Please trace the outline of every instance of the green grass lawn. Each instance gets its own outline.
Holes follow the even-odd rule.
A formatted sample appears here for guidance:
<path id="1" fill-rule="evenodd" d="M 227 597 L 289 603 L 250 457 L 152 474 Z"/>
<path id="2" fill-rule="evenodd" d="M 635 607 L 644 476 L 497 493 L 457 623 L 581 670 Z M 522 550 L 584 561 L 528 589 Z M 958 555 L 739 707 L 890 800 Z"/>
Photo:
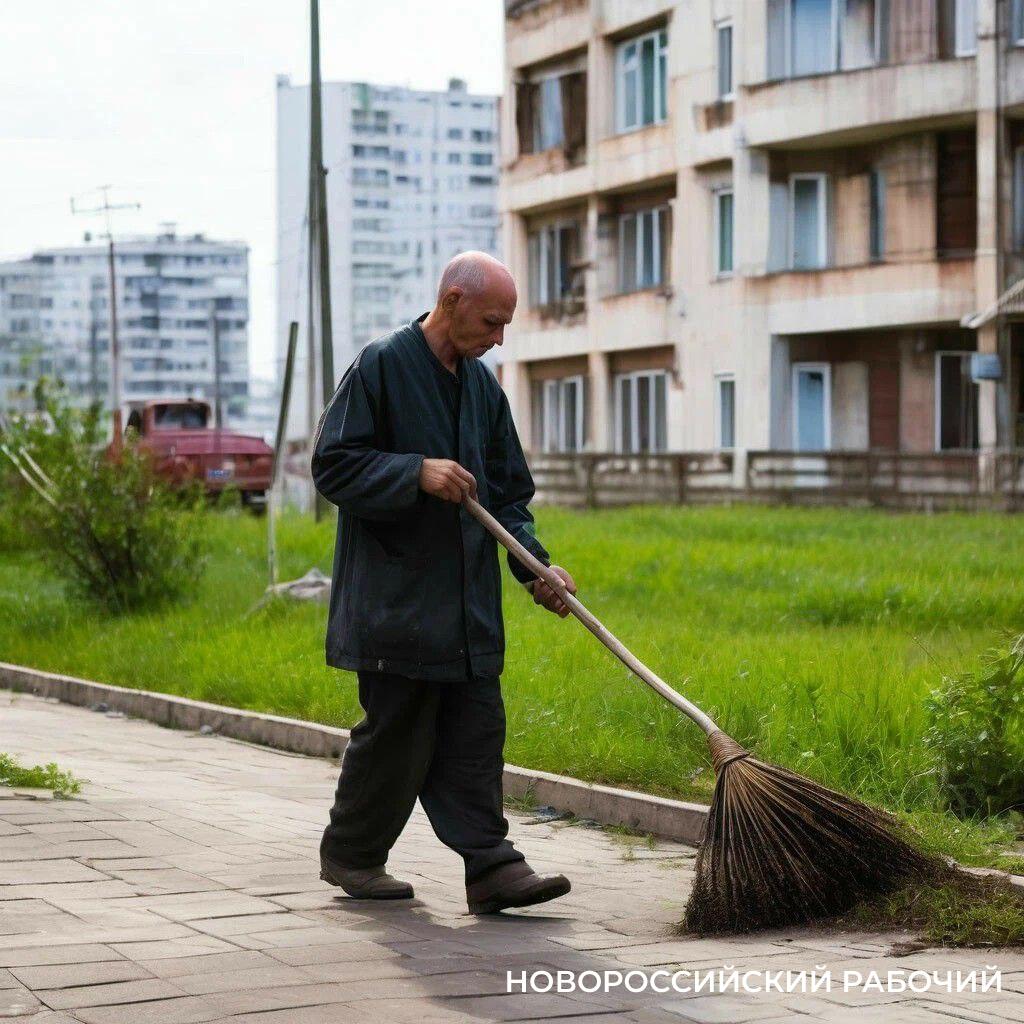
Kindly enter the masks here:
<path id="1" fill-rule="evenodd" d="M 935 784 L 922 743 L 924 694 L 943 674 L 974 666 L 978 655 L 1006 630 L 1024 630 L 1024 519 L 989 515 L 896 516 L 873 511 L 737 508 L 652 508 L 591 512 L 539 509 L 539 534 L 559 562 L 575 574 L 583 601 L 655 671 L 718 718 L 722 727 L 766 757 L 893 809 L 928 812 L 936 808 Z M 209 515 L 211 561 L 191 603 L 155 613 L 115 619 L 67 602 L 58 583 L 31 554 L 0 554 L 0 659 L 115 683 L 347 726 L 360 718 L 353 676 L 324 667 L 324 607 L 277 602 L 250 615 L 265 581 L 265 523 L 238 512 Z M 684 798 L 708 798 L 713 780 L 700 731 L 631 676 L 577 623 L 542 612 L 506 574 L 508 760 L 517 764 Z M 315 565 L 329 572 L 334 526 L 290 515 L 279 532 L 283 579 Z"/>

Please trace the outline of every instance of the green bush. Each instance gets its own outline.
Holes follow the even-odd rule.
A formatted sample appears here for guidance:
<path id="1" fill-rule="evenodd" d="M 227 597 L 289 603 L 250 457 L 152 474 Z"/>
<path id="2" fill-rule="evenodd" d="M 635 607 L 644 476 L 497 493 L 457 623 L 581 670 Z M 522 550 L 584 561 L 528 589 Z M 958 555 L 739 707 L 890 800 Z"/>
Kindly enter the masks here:
<path id="1" fill-rule="evenodd" d="M 172 491 L 155 475 L 150 459 L 130 434 L 119 457 L 111 457 L 106 446 L 106 419 L 100 407 L 74 408 L 60 390 L 41 384 L 38 394 L 38 415 L 8 419 L 0 436 L 0 457 L 5 463 L 4 497 L 9 535 L 26 536 L 76 594 L 114 611 L 147 608 L 182 595 L 199 574 L 204 560 L 199 543 L 202 497 L 197 491 Z"/>
<path id="2" fill-rule="evenodd" d="M 926 701 L 929 723 L 924 741 L 935 756 L 941 791 L 951 811 L 962 817 L 999 814 L 1014 808 L 1024 807 L 1024 634 L 1002 647 L 988 653 L 980 670 L 944 679 L 941 686 L 931 692 Z"/>

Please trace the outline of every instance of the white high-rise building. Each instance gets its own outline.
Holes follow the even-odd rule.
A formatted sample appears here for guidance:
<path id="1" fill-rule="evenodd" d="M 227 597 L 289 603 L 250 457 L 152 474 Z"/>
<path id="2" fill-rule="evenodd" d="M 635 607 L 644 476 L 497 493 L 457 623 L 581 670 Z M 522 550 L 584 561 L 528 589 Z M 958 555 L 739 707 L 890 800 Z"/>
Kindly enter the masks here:
<path id="1" fill-rule="evenodd" d="M 115 270 L 122 403 L 160 397 L 214 398 L 214 319 L 218 320 L 222 409 L 228 424 L 245 416 L 249 368 L 248 339 L 248 248 L 243 243 L 210 241 L 200 234 L 182 237 L 169 230 L 155 237 L 116 239 Z M 23 409 L 30 404 L 33 385 L 43 375 L 63 381 L 73 397 L 84 402 L 95 398 L 109 405 L 110 359 L 108 251 L 105 242 L 42 250 L 25 259 L 0 263 L 0 409 Z"/>
<path id="2" fill-rule="evenodd" d="M 499 253 L 497 97 L 469 93 L 463 81 L 452 79 L 446 92 L 417 91 L 402 87 L 343 82 L 324 83 L 322 91 L 324 165 L 328 169 L 327 192 L 331 261 L 331 290 L 335 375 L 339 378 L 363 344 L 430 309 L 441 270 L 453 254 L 470 249 Z M 277 90 L 278 287 L 277 346 L 279 367 L 283 365 L 289 322 L 299 321 L 300 333 L 288 436 L 303 437 L 307 429 L 307 208 L 310 88 L 280 77 Z"/>

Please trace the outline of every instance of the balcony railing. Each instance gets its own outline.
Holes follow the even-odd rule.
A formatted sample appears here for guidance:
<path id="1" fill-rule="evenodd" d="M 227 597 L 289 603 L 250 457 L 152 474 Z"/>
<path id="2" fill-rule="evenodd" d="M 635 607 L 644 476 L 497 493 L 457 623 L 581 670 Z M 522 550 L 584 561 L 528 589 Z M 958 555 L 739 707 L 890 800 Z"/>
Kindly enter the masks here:
<path id="1" fill-rule="evenodd" d="M 783 449 L 745 452 L 745 466 L 737 474 L 736 456 L 730 451 L 635 454 L 594 453 L 532 454 L 529 459 L 539 502 L 590 508 L 643 504 L 684 504 L 747 501 L 772 504 L 824 504 L 929 510 L 993 508 L 1024 511 L 1024 448 L 986 455 L 975 451 L 912 453 L 877 451 L 796 452 Z"/>

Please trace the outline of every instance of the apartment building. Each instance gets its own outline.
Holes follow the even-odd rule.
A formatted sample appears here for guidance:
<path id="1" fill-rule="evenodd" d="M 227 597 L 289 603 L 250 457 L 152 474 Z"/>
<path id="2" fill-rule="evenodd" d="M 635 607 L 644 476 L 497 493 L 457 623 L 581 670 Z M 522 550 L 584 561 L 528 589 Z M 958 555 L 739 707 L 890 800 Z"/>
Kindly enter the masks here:
<path id="1" fill-rule="evenodd" d="M 502 377 L 527 447 L 535 451 L 735 450 L 806 451 L 874 449 L 925 452 L 1024 445 L 1022 374 L 1024 304 L 1012 286 L 1024 272 L 1024 0 L 506 0 L 506 72 L 500 201 L 507 258 L 525 292 L 503 351 Z"/>
<path id="2" fill-rule="evenodd" d="M 497 97 L 469 92 L 465 82 L 452 78 L 446 91 L 418 91 L 403 87 L 349 82 L 324 83 L 322 89 L 324 163 L 327 169 L 334 366 L 339 377 L 365 343 L 431 308 L 443 266 L 457 252 L 473 249 L 499 253 Z M 278 218 L 277 329 L 279 364 L 283 363 L 289 322 L 300 323 L 296 379 L 306 381 L 307 264 L 305 214 L 307 204 L 310 88 L 280 77 L 277 90 L 277 214 Z M 307 390 L 300 384 L 293 393 L 288 436 L 304 437 L 308 429 Z"/>
<path id="3" fill-rule="evenodd" d="M 242 243 L 212 241 L 199 234 L 179 237 L 172 229 L 155 236 L 116 240 L 115 273 L 123 403 L 165 396 L 214 398 L 214 324 L 218 325 L 222 408 L 229 423 L 245 417 L 249 370 L 248 335 L 248 248 Z M 41 250 L 24 259 L 0 263 L 0 410 L 31 408 L 33 384 L 42 376 L 59 379 L 76 400 L 110 402 L 110 339 L 108 245 L 87 240 L 84 245 Z"/>

